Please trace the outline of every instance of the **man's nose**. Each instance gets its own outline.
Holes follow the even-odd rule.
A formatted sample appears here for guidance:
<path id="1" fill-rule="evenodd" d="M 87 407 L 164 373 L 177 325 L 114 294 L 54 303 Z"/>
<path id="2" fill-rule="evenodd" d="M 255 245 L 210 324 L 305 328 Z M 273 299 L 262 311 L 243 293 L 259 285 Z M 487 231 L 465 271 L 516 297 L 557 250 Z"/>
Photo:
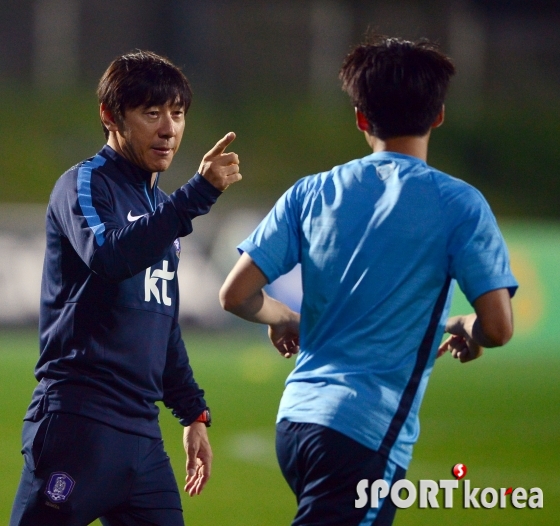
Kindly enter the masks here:
<path id="1" fill-rule="evenodd" d="M 177 135 L 177 125 L 170 114 L 163 116 L 161 122 L 158 132 L 160 137 L 173 137 Z"/>

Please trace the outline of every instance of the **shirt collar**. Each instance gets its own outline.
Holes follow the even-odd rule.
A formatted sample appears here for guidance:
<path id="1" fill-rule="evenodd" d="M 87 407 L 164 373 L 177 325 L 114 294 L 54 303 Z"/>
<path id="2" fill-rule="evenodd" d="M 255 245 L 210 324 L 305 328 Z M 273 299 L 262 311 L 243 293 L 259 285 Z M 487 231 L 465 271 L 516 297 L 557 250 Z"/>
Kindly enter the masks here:
<path id="1" fill-rule="evenodd" d="M 370 155 L 370 159 L 375 160 L 398 160 L 396 159 L 406 160 L 410 162 L 415 162 L 427 165 L 427 163 L 421 159 L 417 157 L 399 153 L 387 151 L 383 151 L 379 152 L 375 152 Z"/>
<path id="2" fill-rule="evenodd" d="M 139 183 L 144 182 L 150 182 L 151 180 L 152 172 L 143 169 L 132 163 L 127 159 L 118 153 L 112 148 L 106 144 L 102 149 L 100 153 L 105 157 L 113 161 L 119 170 L 129 179 L 133 182 Z"/>

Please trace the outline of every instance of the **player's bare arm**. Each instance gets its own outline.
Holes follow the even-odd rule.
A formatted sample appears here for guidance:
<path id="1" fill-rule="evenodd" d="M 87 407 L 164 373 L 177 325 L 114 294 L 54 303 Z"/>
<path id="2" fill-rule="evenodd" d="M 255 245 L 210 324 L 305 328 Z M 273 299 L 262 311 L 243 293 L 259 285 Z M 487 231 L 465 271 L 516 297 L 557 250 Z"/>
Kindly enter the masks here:
<path id="1" fill-rule="evenodd" d="M 283 303 L 272 298 L 264 292 L 263 287 L 268 283 L 266 277 L 248 254 L 244 252 L 226 279 L 220 291 L 220 302 L 224 309 L 246 320 L 269 325 L 269 336 L 272 343 L 282 356 L 289 358 L 299 351 L 299 326 L 300 316 Z"/>
<path id="2" fill-rule="evenodd" d="M 200 164 L 198 172 L 214 186 L 219 190 L 223 192 L 232 184 L 242 179 L 242 177 L 239 171 L 239 157 L 233 152 L 225 152 L 225 149 L 235 140 L 236 136 L 234 132 L 230 132 L 220 139 L 212 149 L 205 154 Z"/>
<path id="3" fill-rule="evenodd" d="M 508 289 L 498 289 L 484 294 L 474 301 L 475 314 L 450 317 L 447 322 L 445 331 L 452 335 L 443 342 L 438 351 L 438 357 L 447 351 L 451 352 L 452 356 L 464 363 L 480 357 L 484 347 L 489 348 L 503 346 L 511 339 L 513 332 L 513 319 L 510 296 Z"/>
<path id="4" fill-rule="evenodd" d="M 190 496 L 199 495 L 204 488 L 210 477 L 213 454 L 209 443 L 206 425 L 201 422 L 194 422 L 189 426 L 184 428 L 183 441 L 184 448 L 187 456 L 186 469 L 187 475 L 184 489 Z"/>

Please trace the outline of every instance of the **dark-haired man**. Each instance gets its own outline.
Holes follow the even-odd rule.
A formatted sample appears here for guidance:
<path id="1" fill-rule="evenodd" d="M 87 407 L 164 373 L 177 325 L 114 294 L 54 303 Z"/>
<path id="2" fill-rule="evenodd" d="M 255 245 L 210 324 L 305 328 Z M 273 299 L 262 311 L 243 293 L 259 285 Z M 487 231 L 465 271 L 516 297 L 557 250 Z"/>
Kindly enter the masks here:
<path id="1" fill-rule="evenodd" d="M 231 131 L 204 156 L 197 174 L 169 197 L 158 188 L 159 173 L 168 169 L 180 145 L 192 93 L 185 75 L 168 60 L 150 52 L 139 51 L 115 58 L 99 82 L 98 93 L 101 120 L 108 143 L 98 154 L 68 170 L 55 184 L 46 214 L 47 245 L 43 272 L 40 319 L 40 356 L 35 372 L 38 384 L 25 417 L 23 432 L 24 469 L 12 511 L 10 526 L 84 526 L 99 518 L 104 525 L 138 525 L 183 526 L 179 490 L 161 439 L 156 401 L 161 400 L 183 424 L 187 467 L 186 490 L 191 496 L 201 493 L 210 475 L 212 454 L 206 433 L 211 418 L 202 391 L 194 380 L 178 322 L 178 294 L 177 271 L 181 249 L 179 238 L 190 234 L 194 217 L 207 213 L 220 194 L 240 177 L 238 155 L 224 151 L 236 136 Z"/>
<path id="2" fill-rule="evenodd" d="M 223 307 L 246 320 L 268 324 L 271 342 L 285 358 L 298 353 L 294 371 L 288 376 L 277 419 L 277 455 L 282 472 L 297 497 L 298 509 L 293 525 L 391 525 L 396 509 L 389 497 L 381 498 L 379 506 L 357 493 L 359 481 L 385 480 L 387 486 L 404 477 L 418 434 L 418 412 L 436 356 L 448 350 L 463 363 L 479 357 L 483 348 L 504 345 L 513 333 L 510 297 L 518 286 L 510 270 L 507 249 L 488 204 L 476 189 L 425 164 L 431 129 L 443 123 L 445 94 L 454 69 L 449 59 L 428 42 L 414 42 L 378 37 L 354 49 L 345 59 L 339 76 L 355 107 L 357 124 L 374 153 L 322 173 L 301 179 L 283 195 L 252 235 L 238 246 L 242 254 L 220 291 Z M 263 292 L 263 287 L 298 264 L 302 267 L 303 297 L 301 316 Z M 476 313 L 447 319 L 455 279 L 472 304 Z M 452 335 L 439 347 L 444 330 Z"/>

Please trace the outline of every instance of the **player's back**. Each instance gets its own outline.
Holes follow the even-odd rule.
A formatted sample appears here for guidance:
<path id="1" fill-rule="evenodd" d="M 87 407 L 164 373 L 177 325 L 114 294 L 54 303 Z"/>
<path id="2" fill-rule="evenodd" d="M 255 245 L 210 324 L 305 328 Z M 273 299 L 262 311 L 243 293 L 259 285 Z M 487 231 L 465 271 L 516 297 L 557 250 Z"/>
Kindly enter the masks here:
<path id="1" fill-rule="evenodd" d="M 434 169 L 418 158 L 389 152 L 378 152 L 323 173 L 301 179 L 283 195 L 250 237 L 239 245 L 240 250 L 247 252 L 270 283 L 300 262 L 302 269 L 303 295 L 300 330 L 300 349 L 294 371 L 288 376 L 277 419 L 320 424 L 339 431 L 370 448 L 387 454 L 399 465 L 406 467 L 419 431 L 417 415 L 447 319 L 454 278 L 471 302 L 486 291 L 512 286 L 508 254 L 491 210 L 480 193 L 468 184 Z"/>
<path id="2" fill-rule="evenodd" d="M 468 192 L 469 186 L 432 169 L 419 159 L 407 156 L 387 153 L 375 154 L 305 180 L 301 195 L 302 239 L 301 263 L 305 290 L 302 311 L 302 347 L 307 350 L 330 345 L 336 340 L 341 347 L 336 353 L 342 364 L 360 348 L 367 348 L 370 354 L 372 346 L 381 350 L 376 369 L 394 369 L 395 353 L 387 353 L 395 347 L 400 349 L 401 358 L 416 349 L 418 339 L 425 330 L 424 323 L 449 275 L 448 241 L 457 218 L 450 217 L 446 199 L 446 185 L 456 191 Z"/>
<path id="3" fill-rule="evenodd" d="M 301 350 L 295 370 L 289 375 L 278 418 L 309 422 L 311 413 L 313 422 L 332 427 L 375 449 L 379 449 L 398 410 L 404 393 L 410 391 L 412 399 L 400 425 L 399 448 L 393 449 L 394 460 L 406 466 L 418 432 L 417 413 L 433 364 L 450 303 L 454 265 L 452 254 L 453 238 L 463 221 L 488 207 L 479 192 L 466 183 L 435 170 L 418 158 L 392 153 L 376 153 L 318 175 L 305 178 L 295 185 L 291 199 L 299 204 L 300 234 L 300 255 L 304 293 L 303 297 L 300 342 Z M 356 425 L 356 419 L 363 419 L 368 425 Z"/>

